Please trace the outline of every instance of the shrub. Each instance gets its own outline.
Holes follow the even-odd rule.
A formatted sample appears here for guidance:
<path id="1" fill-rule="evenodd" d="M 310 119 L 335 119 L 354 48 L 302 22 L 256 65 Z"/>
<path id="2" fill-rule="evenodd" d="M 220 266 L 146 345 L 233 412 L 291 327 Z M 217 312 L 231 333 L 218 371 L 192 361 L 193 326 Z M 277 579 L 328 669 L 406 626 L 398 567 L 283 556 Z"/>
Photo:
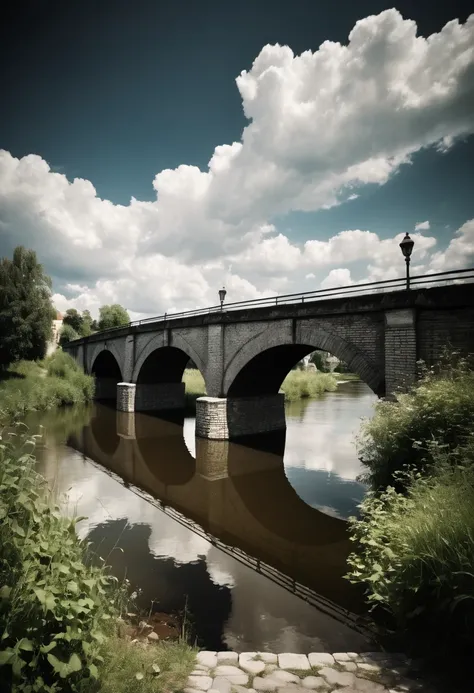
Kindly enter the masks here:
<path id="1" fill-rule="evenodd" d="M 59 508 L 51 504 L 45 482 L 34 470 L 35 460 L 31 454 L 32 442 L 3 432 L 0 441 L 0 586 L 0 676 L 3 690 L 14 690 L 26 693 L 37 691 L 75 691 L 79 682 L 88 679 L 91 691 L 102 659 L 101 647 L 105 640 L 107 623 L 117 612 L 118 593 L 111 577 L 107 576 L 102 568 L 84 565 L 86 545 L 77 538 L 75 531 L 76 519 L 66 519 L 60 515 Z"/>
<path id="2" fill-rule="evenodd" d="M 452 450 L 458 445 L 464 443 L 474 424 L 474 372 L 470 367 L 470 362 L 454 355 L 445 355 L 438 367 L 429 371 L 425 369 L 419 382 L 406 394 L 398 394 L 395 402 L 383 401 L 377 403 L 374 416 L 363 424 L 358 441 L 359 455 L 367 470 L 362 479 L 375 490 L 394 483 L 400 488 L 400 478 L 396 483 L 394 474 L 408 463 L 420 470 L 433 462 L 429 449 L 430 443 L 434 440 Z"/>
<path id="3" fill-rule="evenodd" d="M 401 493 L 390 487 L 378 495 L 371 491 L 361 505 L 361 519 L 351 518 L 352 540 L 357 542 L 358 551 L 349 557 L 350 572 L 348 578 L 354 583 L 361 583 L 365 586 L 368 602 L 391 616 L 396 627 L 422 654 L 446 652 L 455 655 L 469 655 L 474 649 L 474 437 L 472 433 L 466 445 L 450 452 L 443 451 L 435 446 L 431 453 L 433 460 L 432 475 L 425 477 L 419 472 L 412 471 L 404 473 L 406 493 Z"/>
<path id="4" fill-rule="evenodd" d="M 79 339 L 80 335 L 70 324 L 64 324 L 61 330 L 59 340 L 59 345 L 62 346 L 67 343 L 76 339 Z"/>
<path id="5" fill-rule="evenodd" d="M 315 397 L 326 391 L 333 391 L 337 389 L 337 383 L 335 378 L 330 374 L 311 371 L 290 371 L 282 384 L 281 389 L 285 396 L 285 401 L 294 401 L 307 398 Z"/>

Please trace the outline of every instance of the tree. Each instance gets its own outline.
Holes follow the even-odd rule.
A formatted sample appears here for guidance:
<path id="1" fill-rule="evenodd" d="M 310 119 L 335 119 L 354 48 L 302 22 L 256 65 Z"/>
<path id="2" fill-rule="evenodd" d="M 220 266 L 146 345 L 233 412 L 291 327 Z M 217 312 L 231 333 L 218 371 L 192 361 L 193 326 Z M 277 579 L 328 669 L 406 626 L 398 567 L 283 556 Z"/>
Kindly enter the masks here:
<path id="1" fill-rule="evenodd" d="M 330 370 L 327 366 L 326 359 L 323 355 L 321 351 L 314 351 L 311 355 L 310 360 L 316 367 L 318 371 L 324 372 L 328 372 Z"/>
<path id="2" fill-rule="evenodd" d="M 130 320 L 128 313 L 120 304 L 113 304 L 111 305 L 105 305 L 100 308 L 99 313 L 99 322 L 98 324 L 99 330 L 104 330 L 128 324 Z"/>
<path id="3" fill-rule="evenodd" d="M 21 246 L 14 249 L 13 259 L 3 258 L 0 262 L 0 364 L 4 366 L 21 359 L 30 360 L 43 358 L 46 352 L 47 344 L 52 337 L 52 322 L 56 314 L 51 301 L 51 279 L 44 272 L 42 265 L 38 263 L 36 253 Z"/>
<path id="4" fill-rule="evenodd" d="M 80 336 L 74 329 L 70 324 L 66 323 L 62 327 L 59 339 L 59 345 L 62 346 L 74 339 L 78 339 Z"/>
<path id="5" fill-rule="evenodd" d="M 80 332 L 81 336 L 89 336 L 92 332 L 92 325 L 93 321 L 90 313 L 87 309 L 82 312 L 82 326 Z"/>
<path id="6" fill-rule="evenodd" d="M 75 308 L 72 308 L 67 310 L 64 316 L 63 321 L 63 325 L 67 325 L 71 327 L 77 334 L 81 334 L 83 325 L 83 318 L 80 314 Z"/>

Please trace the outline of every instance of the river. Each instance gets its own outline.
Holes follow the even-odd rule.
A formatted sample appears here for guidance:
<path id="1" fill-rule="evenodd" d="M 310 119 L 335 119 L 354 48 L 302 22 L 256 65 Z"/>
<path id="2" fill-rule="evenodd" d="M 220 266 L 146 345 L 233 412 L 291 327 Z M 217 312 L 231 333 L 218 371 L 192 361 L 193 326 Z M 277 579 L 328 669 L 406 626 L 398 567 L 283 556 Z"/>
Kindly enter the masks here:
<path id="1" fill-rule="evenodd" d="M 77 525 L 80 536 L 91 542 L 94 550 L 107 561 L 119 579 L 126 575 L 138 594 L 137 605 L 160 612 L 188 614 L 189 627 L 200 646 L 212 650 L 301 652 L 316 651 L 356 651 L 371 649 L 360 623 L 365 613 L 360 594 L 343 577 L 351 544 L 348 540 L 346 518 L 355 513 L 366 488 L 355 479 L 361 471 L 354 444 L 361 417 L 371 416 L 375 396 L 363 382 L 342 382 L 336 391 L 315 399 L 287 404 L 287 435 L 269 436 L 245 444 L 194 439 L 194 418 L 185 418 L 184 423 L 167 421 L 145 414 L 126 414 L 97 403 L 89 409 L 49 413 L 30 425 L 43 424 L 45 433 L 38 447 L 38 470 L 48 479 L 58 498 L 65 499 L 65 512 L 88 517 Z"/>

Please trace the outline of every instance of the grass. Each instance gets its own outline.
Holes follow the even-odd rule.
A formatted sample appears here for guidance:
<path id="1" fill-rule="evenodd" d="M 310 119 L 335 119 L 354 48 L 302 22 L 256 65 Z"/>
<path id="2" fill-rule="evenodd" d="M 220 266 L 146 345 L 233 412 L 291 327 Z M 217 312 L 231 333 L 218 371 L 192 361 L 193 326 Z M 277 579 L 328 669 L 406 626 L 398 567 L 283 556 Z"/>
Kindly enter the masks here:
<path id="1" fill-rule="evenodd" d="M 349 557 L 351 582 L 365 585 L 368 602 L 377 610 L 388 614 L 393 625 L 417 654 L 439 656 L 445 654 L 458 658 L 469 657 L 474 647 L 474 435 L 469 442 L 455 451 L 433 453 L 436 460 L 429 476 L 410 472 L 405 493 L 399 493 L 391 486 L 378 496 L 372 492 L 361 504 L 361 519 L 351 521 L 353 538 L 357 543 L 357 551 Z"/>
<path id="2" fill-rule="evenodd" d="M 78 539 L 75 529 L 81 518 L 66 518 L 53 502 L 45 480 L 35 471 L 34 440 L 25 434 L 23 425 L 12 425 L 0 433 L 0 689 L 21 693 L 95 693 L 181 690 L 193 665 L 195 651 L 184 642 L 151 644 L 145 649 L 120 637 L 121 616 L 129 607 L 126 584 L 119 585 L 109 573 L 103 562 L 97 566 L 90 555 L 87 542 Z"/>
<path id="3" fill-rule="evenodd" d="M 336 378 L 334 375 L 312 371 L 301 371 L 295 370 L 290 372 L 282 383 L 281 390 L 284 392 L 286 401 L 294 401 L 306 398 L 316 397 L 324 392 L 336 390 L 337 386 Z M 185 383 L 186 401 L 187 407 L 195 407 L 195 402 L 197 398 L 206 395 L 204 380 L 199 370 L 195 369 L 186 369 L 183 376 L 183 382 Z"/>
<path id="4" fill-rule="evenodd" d="M 335 371 L 331 374 L 333 374 L 337 381 L 343 382 L 348 381 L 359 381 L 360 379 L 359 375 L 355 373 L 340 373 L 336 371 Z"/>
<path id="5" fill-rule="evenodd" d="M 68 405 L 83 405 L 92 399 L 94 391 L 94 381 L 92 377 L 86 375 L 71 357 L 59 349 L 43 361 L 33 362 L 22 361 L 18 362 L 2 373 L 2 378 L 0 382 L 0 418 L 4 421 L 25 416 L 28 412 L 49 410 Z"/>

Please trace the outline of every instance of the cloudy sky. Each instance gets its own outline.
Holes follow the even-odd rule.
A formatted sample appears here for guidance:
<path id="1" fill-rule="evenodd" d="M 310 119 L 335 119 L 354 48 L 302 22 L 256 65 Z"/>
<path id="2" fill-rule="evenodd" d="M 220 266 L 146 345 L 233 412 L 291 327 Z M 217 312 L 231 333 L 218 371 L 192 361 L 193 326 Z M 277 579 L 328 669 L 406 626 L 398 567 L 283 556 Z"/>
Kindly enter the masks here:
<path id="1" fill-rule="evenodd" d="M 396 8 L 381 0 L 324 2 L 319 0 L 239 0 L 238 4 L 216 0 L 80 0 L 20 0 L 1 14 L 6 37 L 0 45 L 3 70 L 0 127 L 0 255 L 9 255 L 18 243 L 35 249 L 53 281 L 56 307 L 97 310 L 103 303 L 120 302 L 136 317 L 216 304 L 218 288 L 225 282 L 229 301 L 399 276 L 405 271 L 398 244 L 407 230 L 416 242 L 413 260 L 415 273 L 474 266 L 474 14 L 469 17 L 469 2 L 398 1 Z"/>

